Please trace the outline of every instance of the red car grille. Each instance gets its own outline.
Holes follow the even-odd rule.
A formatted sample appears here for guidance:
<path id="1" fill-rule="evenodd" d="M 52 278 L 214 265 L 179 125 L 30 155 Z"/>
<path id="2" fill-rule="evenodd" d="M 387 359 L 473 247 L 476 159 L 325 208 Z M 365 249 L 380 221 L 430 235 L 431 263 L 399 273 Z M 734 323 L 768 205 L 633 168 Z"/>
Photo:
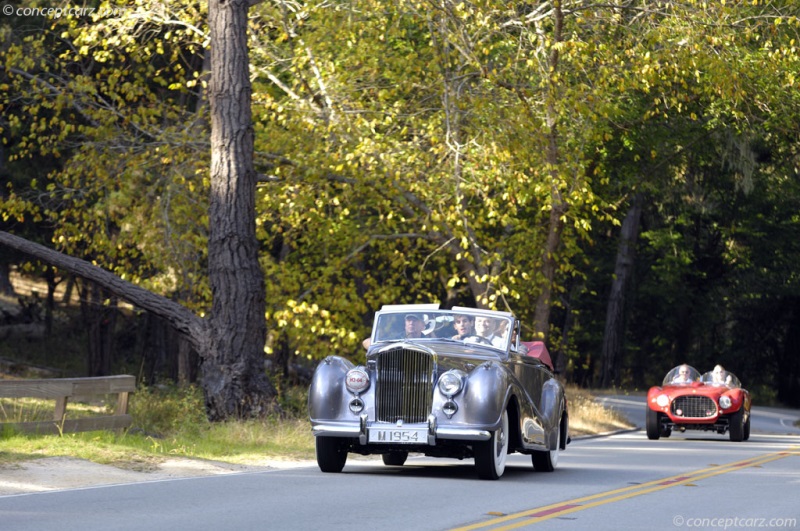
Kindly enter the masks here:
<path id="1" fill-rule="evenodd" d="M 408 423 L 425 422 L 432 408 L 434 363 L 431 355 L 419 351 L 404 349 L 394 349 L 380 354 L 377 359 L 376 405 L 377 421 L 396 423 L 398 419 Z"/>
<path id="2" fill-rule="evenodd" d="M 686 418 L 707 418 L 715 416 L 717 412 L 717 408 L 715 402 L 710 398 L 703 396 L 681 396 L 672 401 L 671 410 L 673 415 Z"/>

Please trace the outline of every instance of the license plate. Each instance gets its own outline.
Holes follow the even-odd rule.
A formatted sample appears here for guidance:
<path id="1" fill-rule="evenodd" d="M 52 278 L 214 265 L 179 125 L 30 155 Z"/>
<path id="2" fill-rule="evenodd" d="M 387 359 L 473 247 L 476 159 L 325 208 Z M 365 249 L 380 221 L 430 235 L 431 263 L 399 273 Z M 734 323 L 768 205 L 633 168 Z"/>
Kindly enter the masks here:
<path id="1" fill-rule="evenodd" d="M 413 429 L 397 429 L 369 428 L 369 443 L 400 444 L 427 444 L 427 428 Z"/>

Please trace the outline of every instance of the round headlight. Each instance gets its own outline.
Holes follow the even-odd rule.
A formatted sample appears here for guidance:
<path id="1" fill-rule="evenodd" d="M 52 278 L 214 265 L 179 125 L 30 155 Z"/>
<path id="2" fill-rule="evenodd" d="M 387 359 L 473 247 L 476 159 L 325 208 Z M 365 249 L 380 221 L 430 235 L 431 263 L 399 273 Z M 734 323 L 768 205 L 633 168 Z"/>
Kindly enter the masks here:
<path id="1" fill-rule="evenodd" d="M 719 404 L 722 409 L 726 409 L 732 406 L 732 401 L 730 397 L 726 395 L 722 395 L 719 400 Z"/>
<path id="2" fill-rule="evenodd" d="M 361 393 L 368 389 L 370 384 L 367 372 L 361 367 L 353 368 L 346 374 L 345 381 L 346 388 L 353 393 Z"/>
<path id="3" fill-rule="evenodd" d="M 454 370 L 445 373 L 440 377 L 438 383 L 439 389 L 445 396 L 450 397 L 454 396 L 460 392 L 463 388 L 463 381 L 464 377 L 462 372 Z"/>
<path id="4" fill-rule="evenodd" d="M 662 394 L 657 397 L 656 402 L 659 407 L 665 407 L 669 405 L 669 399 L 667 395 Z"/>

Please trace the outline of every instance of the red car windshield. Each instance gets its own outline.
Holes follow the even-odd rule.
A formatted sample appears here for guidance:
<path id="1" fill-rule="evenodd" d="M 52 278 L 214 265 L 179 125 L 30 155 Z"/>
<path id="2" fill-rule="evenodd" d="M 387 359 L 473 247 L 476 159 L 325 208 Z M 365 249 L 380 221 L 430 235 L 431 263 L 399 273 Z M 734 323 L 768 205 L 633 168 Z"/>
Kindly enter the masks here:
<path id="1" fill-rule="evenodd" d="M 671 385 L 689 385 L 700 380 L 700 373 L 693 367 L 684 364 L 676 367 L 669 371 L 662 382 L 662 386 Z"/>
<path id="2" fill-rule="evenodd" d="M 701 377 L 701 382 L 707 385 L 722 386 L 734 388 L 735 387 L 741 387 L 741 384 L 738 378 L 731 372 L 724 370 L 715 370 L 704 373 Z"/>

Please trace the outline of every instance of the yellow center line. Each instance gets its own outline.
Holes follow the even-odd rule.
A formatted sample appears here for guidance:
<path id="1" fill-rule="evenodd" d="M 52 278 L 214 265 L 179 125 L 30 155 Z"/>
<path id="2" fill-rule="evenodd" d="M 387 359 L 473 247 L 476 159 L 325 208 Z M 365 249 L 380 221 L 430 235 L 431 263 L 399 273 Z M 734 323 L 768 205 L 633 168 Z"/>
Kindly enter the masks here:
<path id="1" fill-rule="evenodd" d="M 800 455 L 800 446 L 784 451 L 772 453 L 719 466 L 718 465 L 644 483 L 556 503 L 497 518 L 467 526 L 454 529 L 451 531 L 466 531 L 492 527 L 494 531 L 507 530 L 533 524 L 590 508 L 650 493 L 671 487 L 749 467 L 759 466 L 768 462 L 794 455 Z M 507 522 L 506 526 L 494 527 Z"/>

